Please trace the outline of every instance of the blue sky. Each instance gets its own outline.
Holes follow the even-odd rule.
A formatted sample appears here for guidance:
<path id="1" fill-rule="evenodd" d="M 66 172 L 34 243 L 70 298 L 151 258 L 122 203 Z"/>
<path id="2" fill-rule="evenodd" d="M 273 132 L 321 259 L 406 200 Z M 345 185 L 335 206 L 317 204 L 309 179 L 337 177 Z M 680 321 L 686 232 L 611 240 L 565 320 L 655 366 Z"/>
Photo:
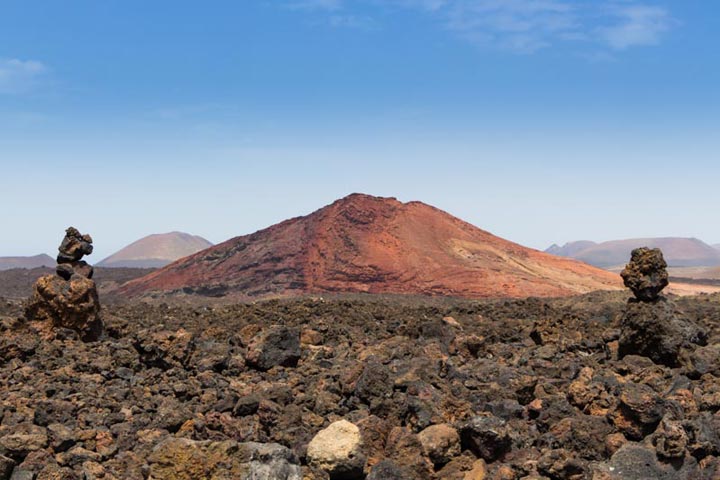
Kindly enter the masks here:
<path id="1" fill-rule="evenodd" d="M 692 236 L 720 243 L 720 225 L 714 212 L 720 201 L 720 4 L 704 1 L 599 0 L 306 0 L 188 1 L 4 0 L 0 8 L 0 219 L 7 233 L 0 238 L 0 255 L 53 253 L 67 224 L 94 234 L 97 260 L 137 238 L 155 232 L 184 230 L 218 242 L 313 210 L 354 191 L 428 202 L 501 236 L 535 248 L 577 239 L 602 240 L 642 236 Z"/>

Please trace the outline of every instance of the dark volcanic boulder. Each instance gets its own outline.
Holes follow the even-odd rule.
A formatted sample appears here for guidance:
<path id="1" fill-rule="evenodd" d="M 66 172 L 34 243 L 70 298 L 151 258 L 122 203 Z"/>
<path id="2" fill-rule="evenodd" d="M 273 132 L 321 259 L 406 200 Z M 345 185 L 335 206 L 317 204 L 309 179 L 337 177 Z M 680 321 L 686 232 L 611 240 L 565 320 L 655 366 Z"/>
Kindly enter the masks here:
<path id="1" fill-rule="evenodd" d="M 30 320 L 49 321 L 54 328 L 67 328 L 78 332 L 84 341 L 93 341 L 98 339 L 103 331 L 103 325 L 100 316 L 100 306 L 96 286 L 93 281 L 79 275 L 73 275 L 69 282 L 56 275 L 49 275 L 41 278 L 35 284 L 33 294 L 26 307 L 25 316 Z"/>
<path id="2" fill-rule="evenodd" d="M 680 421 L 672 420 L 672 416 L 666 416 L 662 421 L 653 435 L 652 441 L 655 445 L 658 456 L 666 460 L 681 459 L 686 455 L 688 443 L 688 437 L 683 425 Z"/>
<path id="3" fill-rule="evenodd" d="M 619 403 L 614 411 L 610 413 L 609 418 L 618 430 L 628 438 L 634 440 L 641 440 L 654 431 L 665 414 L 666 404 L 653 389 L 644 384 L 628 383 L 619 387 Z"/>
<path id="4" fill-rule="evenodd" d="M 668 279 L 667 266 L 662 253 L 661 249 L 639 248 L 632 251 L 630 261 L 621 273 L 625 286 L 631 289 L 638 300 L 645 301 L 652 301 L 658 298 L 659 294 L 669 283 Z"/>
<path id="5" fill-rule="evenodd" d="M 374 399 L 381 400 L 388 396 L 392 393 L 392 385 L 391 374 L 388 368 L 373 357 L 364 367 L 361 374 L 356 382 L 355 393 L 358 398 L 368 404 L 371 404 Z"/>
<path id="6" fill-rule="evenodd" d="M 611 480 L 691 480 L 699 478 L 697 468 L 697 463 L 693 457 L 687 457 L 671 462 L 665 462 L 659 459 L 655 451 L 643 445 L 630 443 L 624 446 L 613 455 L 610 461 L 596 467 L 596 478 Z"/>
<path id="7" fill-rule="evenodd" d="M 12 473 L 14 469 L 15 463 L 13 460 L 2 455 L 0 455 L 0 479 L 5 480 L 11 478 Z"/>
<path id="8" fill-rule="evenodd" d="M 140 356 L 140 360 L 149 367 L 156 367 L 165 370 L 172 368 L 183 368 L 187 366 L 195 347 L 195 339 L 194 335 L 182 328 L 176 331 L 162 330 L 157 332 L 153 332 L 145 330 L 138 333 L 134 342 L 134 346 Z"/>
<path id="9" fill-rule="evenodd" d="M 460 432 L 463 448 L 468 448 L 479 457 L 487 461 L 491 462 L 500 458 L 510 451 L 512 444 L 508 426 L 504 420 L 496 417 L 489 417 L 477 416 L 472 419 L 461 426 Z"/>
<path id="10" fill-rule="evenodd" d="M 678 366 L 681 348 L 693 344 L 704 344 L 707 339 L 706 332 L 677 313 L 674 304 L 664 298 L 660 298 L 651 303 L 634 300 L 629 301 L 621 320 L 621 335 L 619 341 L 619 356 L 635 354 L 648 357 L 657 363 L 673 367 Z"/>
<path id="11" fill-rule="evenodd" d="M 89 255 L 93 252 L 92 239 L 89 235 L 82 235 L 75 227 L 70 227 L 66 230 L 66 234 L 61 244 L 58 249 L 59 253 L 57 259 L 57 264 L 62 264 L 76 262 L 80 261 L 84 255 Z"/>
<path id="12" fill-rule="evenodd" d="M 687 368 L 688 370 L 688 375 L 694 378 L 698 378 L 706 374 L 712 374 L 717 377 L 720 377 L 720 344 L 716 344 L 698 348 L 693 351 L 690 356 Z"/>
<path id="13" fill-rule="evenodd" d="M 578 480 L 587 478 L 586 471 L 586 462 L 576 458 L 572 453 L 564 449 L 554 449 L 546 452 L 538 459 L 537 469 L 541 473 L 553 479 L 559 479 Z"/>
<path id="14" fill-rule="evenodd" d="M 247 348 L 246 361 L 248 365 L 259 370 L 268 370 L 273 367 L 278 366 L 295 367 L 301 356 L 300 337 L 300 333 L 299 329 L 276 325 L 268 328 L 260 332 L 252 338 Z"/>
<path id="15" fill-rule="evenodd" d="M 366 480 L 403 480 L 410 478 L 410 474 L 401 467 L 391 460 L 385 459 L 373 467 Z"/>
<path id="16" fill-rule="evenodd" d="M 89 279 L 93 278 L 94 271 L 93 267 L 84 261 L 75 261 L 68 263 L 58 264 L 56 268 L 56 273 L 65 280 L 70 280 L 73 274 L 77 274 Z"/>

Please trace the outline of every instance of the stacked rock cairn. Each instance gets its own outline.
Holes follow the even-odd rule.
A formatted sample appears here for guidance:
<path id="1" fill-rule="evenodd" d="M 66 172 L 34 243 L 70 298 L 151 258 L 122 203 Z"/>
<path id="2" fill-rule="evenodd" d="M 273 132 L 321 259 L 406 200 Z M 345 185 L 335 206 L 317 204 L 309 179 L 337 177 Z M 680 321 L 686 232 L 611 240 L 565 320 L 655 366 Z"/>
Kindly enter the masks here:
<path id="1" fill-rule="evenodd" d="M 86 255 L 90 255 L 93 251 L 92 238 L 88 234 L 83 235 L 75 227 L 69 227 L 58 250 L 56 275 L 46 275 L 37 280 L 33 288 L 33 293 L 25 309 L 25 316 L 29 321 L 46 322 L 48 334 L 68 333 L 67 329 L 76 332 L 83 341 L 94 341 L 99 339 L 103 332 L 103 324 L 100 314 L 100 305 L 96 285 L 92 278 L 94 272 L 93 267 L 81 259 Z"/>
<path id="2" fill-rule="evenodd" d="M 619 353 L 621 357 L 634 354 L 650 358 L 653 362 L 671 367 L 679 366 L 682 351 L 693 345 L 704 345 L 707 340 L 707 333 L 695 324 L 685 318 L 682 312 L 677 311 L 675 304 L 659 293 L 669 284 L 666 262 L 660 249 L 643 247 L 632 251 L 630 261 L 621 273 L 625 286 L 631 289 L 635 297 L 629 300 L 621 319 L 621 334 L 619 342 Z"/>

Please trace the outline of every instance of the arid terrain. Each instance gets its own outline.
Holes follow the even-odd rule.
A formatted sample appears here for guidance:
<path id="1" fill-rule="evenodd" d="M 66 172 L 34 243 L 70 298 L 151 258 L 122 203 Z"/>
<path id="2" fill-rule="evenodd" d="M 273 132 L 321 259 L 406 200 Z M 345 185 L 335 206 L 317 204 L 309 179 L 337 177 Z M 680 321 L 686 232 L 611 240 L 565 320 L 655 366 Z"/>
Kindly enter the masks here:
<path id="1" fill-rule="evenodd" d="M 369 0 L 0 1 L 0 344 L 0 480 L 720 480 L 720 224 L 711 212 L 720 202 L 720 47 L 720 1 L 616 0 Z"/>
<path id="2" fill-rule="evenodd" d="M 209 480 L 718 480 L 720 472 L 720 293 L 695 295 L 701 287 L 688 279 L 670 285 L 668 298 L 660 294 L 671 282 L 661 250 L 638 248 L 620 275 L 510 243 L 422 203 L 354 194 L 316 212 L 210 248 L 158 270 L 93 267 L 83 259 L 93 252 L 92 238 L 69 226 L 58 249 L 57 269 L 6 270 L 0 276 L 0 480 L 98 479 Z M 620 278 L 633 292 L 620 288 Z"/>
<path id="3" fill-rule="evenodd" d="M 630 292 L 597 292 L 573 298 L 471 301 L 400 296 L 359 295 L 330 298 L 312 298 L 229 305 L 151 305 L 134 301 L 104 306 L 107 337 L 96 343 L 83 343 L 68 329 L 50 338 L 22 319 L 22 302 L 4 299 L 0 304 L 0 478 L 54 479 L 326 479 L 330 478 L 405 479 L 718 479 L 720 470 L 720 295 L 676 298 L 679 314 L 707 328 L 709 346 L 687 348 L 679 365 L 670 368 L 634 354 L 618 359 L 619 320 Z M 335 449 L 313 438 L 333 424 Z"/>

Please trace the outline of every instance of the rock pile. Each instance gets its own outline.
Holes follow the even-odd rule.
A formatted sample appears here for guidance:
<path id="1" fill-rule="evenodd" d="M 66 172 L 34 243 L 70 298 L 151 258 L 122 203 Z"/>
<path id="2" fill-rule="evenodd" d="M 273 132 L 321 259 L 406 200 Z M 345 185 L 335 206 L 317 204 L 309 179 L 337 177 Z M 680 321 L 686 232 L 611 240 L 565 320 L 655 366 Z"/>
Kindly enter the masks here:
<path id="1" fill-rule="evenodd" d="M 645 247 L 632 250 L 630 261 L 621 273 L 625 286 L 631 289 L 636 298 L 640 301 L 647 302 L 651 302 L 657 300 L 661 291 L 669 284 L 667 269 L 667 264 L 664 259 L 662 252 L 659 248 L 652 249 Z"/>
<path id="2" fill-rule="evenodd" d="M 640 248 L 633 250 L 630 261 L 621 274 L 626 286 L 631 289 L 635 297 L 629 300 L 621 322 L 621 334 L 619 342 L 619 351 L 621 356 L 636 354 L 650 358 L 656 363 L 673 367 L 679 365 L 681 350 L 691 344 L 704 344 L 708 338 L 706 332 L 685 318 L 675 305 L 659 294 L 668 284 L 667 265 L 660 249 Z"/>
<path id="3" fill-rule="evenodd" d="M 43 276 L 34 284 L 32 296 L 27 304 L 25 315 L 28 320 L 48 323 L 54 334 L 63 333 L 62 329 L 76 332 L 83 341 L 94 341 L 99 339 L 103 331 L 103 325 L 100 315 L 100 305 L 96 286 L 92 278 L 94 272 L 92 266 L 82 260 L 83 256 L 91 254 L 93 250 L 91 235 L 83 235 L 73 227 L 69 227 L 58 250 L 56 275 Z"/>

